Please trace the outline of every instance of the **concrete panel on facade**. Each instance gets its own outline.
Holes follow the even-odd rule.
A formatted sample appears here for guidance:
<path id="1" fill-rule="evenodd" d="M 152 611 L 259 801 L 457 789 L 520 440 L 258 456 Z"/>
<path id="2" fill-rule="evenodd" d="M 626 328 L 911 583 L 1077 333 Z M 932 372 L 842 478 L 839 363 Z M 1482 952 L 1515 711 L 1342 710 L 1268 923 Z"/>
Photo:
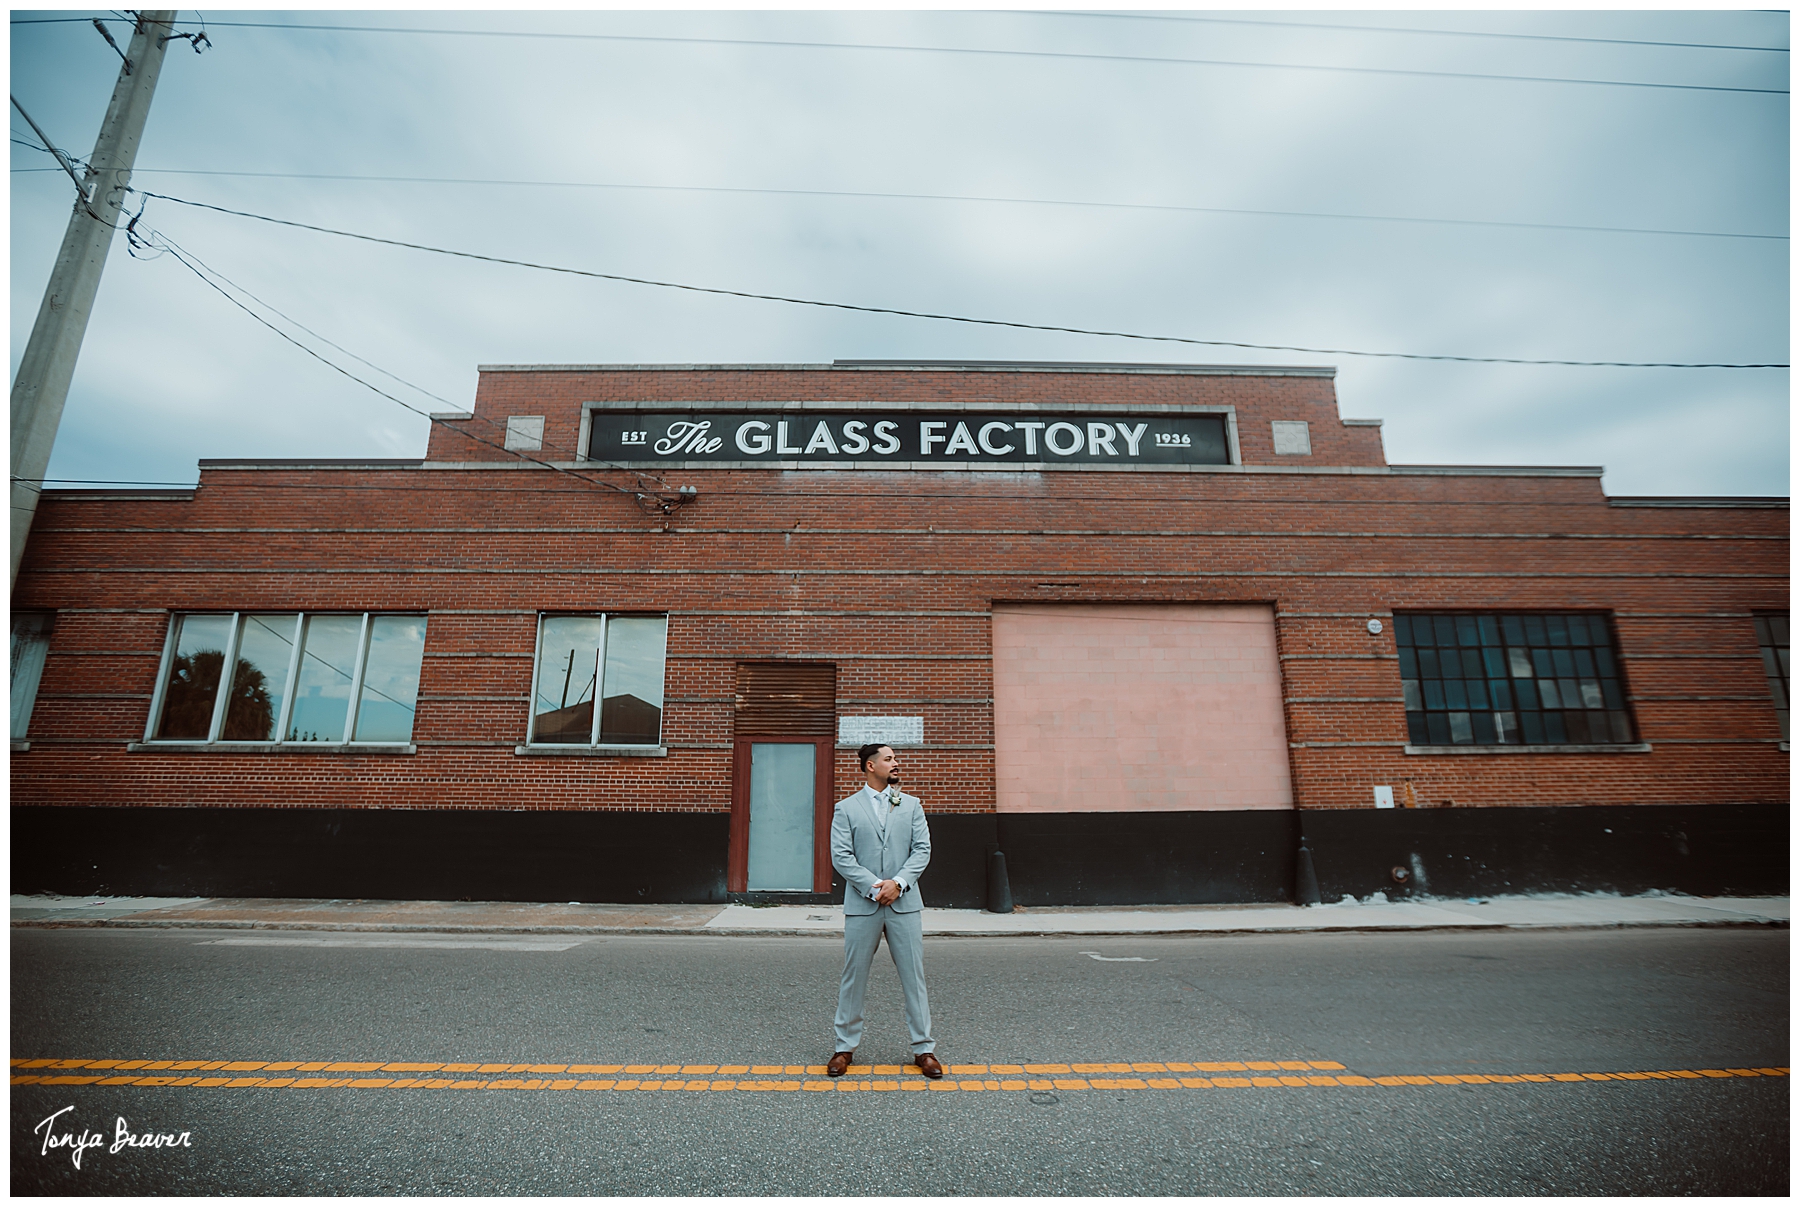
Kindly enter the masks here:
<path id="1" fill-rule="evenodd" d="M 1056 812 L 1281 809 L 1293 807 L 1273 612 L 1267 605 L 998 605 L 993 610 L 996 805 L 1000 812 Z"/>

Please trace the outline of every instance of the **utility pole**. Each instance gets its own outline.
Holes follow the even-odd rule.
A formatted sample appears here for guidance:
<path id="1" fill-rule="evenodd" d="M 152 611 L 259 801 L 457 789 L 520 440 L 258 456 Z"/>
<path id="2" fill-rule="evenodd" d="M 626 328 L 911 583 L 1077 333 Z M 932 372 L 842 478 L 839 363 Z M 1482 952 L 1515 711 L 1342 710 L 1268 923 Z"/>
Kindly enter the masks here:
<path id="1" fill-rule="evenodd" d="M 120 222 L 126 190 L 175 17 L 175 11 L 141 12 L 110 102 L 63 241 L 11 392 L 11 583 L 15 584 L 66 398 L 114 232 Z"/>

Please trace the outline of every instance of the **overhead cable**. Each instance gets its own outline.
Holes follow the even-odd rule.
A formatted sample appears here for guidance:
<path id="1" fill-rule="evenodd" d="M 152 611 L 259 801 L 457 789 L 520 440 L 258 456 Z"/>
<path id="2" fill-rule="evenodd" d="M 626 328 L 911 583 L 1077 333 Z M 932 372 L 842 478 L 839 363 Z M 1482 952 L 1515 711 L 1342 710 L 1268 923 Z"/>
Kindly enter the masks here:
<path id="1" fill-rule="evenodd" d="M 182 252 L 204 271 L 311 337 L 396 382 L 454 410 L 461 410 L 459 405 L 380 366 L 312 329 L 210 266 L 183 247 Z M 634 474 L 640 479 L 640 485 L 646 482 L 653 483 L 659 493 L 668 490 L 668 485 L 656 477 L 592 456 L 585 458 L 596 466 L 615 469 Z M 470 419 L 450 421 L 432 419 L 440 424 L 478 422 L 505 433 L 506 425 L 485 416 L 471 415 Z M 551 442 L 543 442 L 539 450 L 564 453 L 569 461 L 577 460 L 576 450 Z M 450 429 L 478 440 L 460 426 Z M 166 243 L 172 242 L 158 232 L 154 237 Z M 518 454 L 520 450 L 506 449 L 510 453 Z M 496 448 L 491 441 L 480 441 Z"/>
<path id="2" fill-rule="evenodd" d="M 1261 20 L 1183 15 L 1077 11 L 1073 10 L 1016 10 L 1024 15 L 1262 26 L 1276 28 L 1311 28 L 1358 32 L 1370 32 L 1615 45 L 1788 53 L 1790 48 L 1762 46 L 1640 39 L 1632 39 L 1490 31 L 1429 29 L 1311 22 Z M 11 21 L 13 25 L 83 22 L 89 18 L 69 17 L 65 18 L 24 18 Z M 118 17 L 111 20 L 129 22 L 128 18 Z"/>
<path id="3" fill-rule="evenodd" d="M 319 173 L 249 172 L 216 170 L 136 168 L 133 175 L 162 174 L 233 178 L 331 180 L 358 182 L 594 189 L 624 191 L 655 191 L 753 195 L 965 202 L 1182 213 L 1260 216 L 1601 233 L 1788 241 L 1788 235 L 1465 219 L 1077 200 L 1070 199 L 886 192 L 626 183 Z"/>
<path id="4" fill-rule="evenodd" d="M 1105 12 L 1086 12 L 1070 10 L 1020 10 L 1034 15 L 1044 16 L 1237 25 L 1343 31 L 1561 42 L 1594 44 L 1780 53 L 1789 53 L 1789 48 L 1745 45 L 1611 38 L 1487 31 L 1430 29 L 1293 21 L 1277 21 L 1207 16 Z"/>
<path id="5" fill-rule="evenodd" d="M 466 438 L 499 450 L 511 456 L 567 476 L 592 487 L 601 487 L 632 496 L 647 510 L 669 513 L 686 498 L 672 491 L 652 492 L 640 488 L 636 490 L 586 476 L 559 465 L 530 456 L 522 450 L 509 448 L 465 430 L 416 407 L 345 369 L 293 337 L 251 309 L 213 279 L 226 280 L 223 276 L 206 267 L 166 236 L 147 230 L 136 236 L 146 244 L 169 254 L 232 304 L 286 341 L 341 375 L 435 424 L 444 426 Z M 655 480 L 649 475 L 639 473 L 640 480 Z M 383 370 L 384 375 L 401 381 L 405 380 Z M 420 387 L 411 387 L 434 397 Z"/>
<path id="6" fill-rule="evenodd" d="M 42 149 L 53 155 L 59 164 L 75 184 L 84 204 L 88 201 L 86 186 L 77 174 L 70 160 L 48 137 L 38 125 L 24 109 L 16 97 L 8 95 L 12 104 L 43 143 Z"/>
<path id="7" fill-rule="evenodd" d="M 1601 79 L 1309 64 L 1298 64 L 1080 52 L 1002 49 L 771 39 L 721 38 L 523 31 L 467 30 L 414 27 L 390 27 L 238 21 L 214 21 L 213 26 L 312 32 L 337 32 L 624 42 L 642 44 L 719 45 L 803 49 L 822 49 L 1054 59 L 1068 61 L 1092 61 L 1307 71 L 1364 75 L 1394 75 L 1411 77 L 1561 84 L 1774 95 L 1788 95 L 1788 89 Z"/>
<path id="8" fill-rule="evenodd" d="M 1201 346 L 1426 361 L 1582 367 L 1788 369 L 1787 363 L 1665 362 L 1638 362 L 1474 356 L 1368 351 L 1169 336 L 983 318 L 767 294 L 615 274 L 475 253 L 380 237 L 289 220 L 133 189 L 142 196 L 275 224 L 369 242 L 460 258 L 575 276 L 707 294 L 839 310 L 985 326 Z"/>

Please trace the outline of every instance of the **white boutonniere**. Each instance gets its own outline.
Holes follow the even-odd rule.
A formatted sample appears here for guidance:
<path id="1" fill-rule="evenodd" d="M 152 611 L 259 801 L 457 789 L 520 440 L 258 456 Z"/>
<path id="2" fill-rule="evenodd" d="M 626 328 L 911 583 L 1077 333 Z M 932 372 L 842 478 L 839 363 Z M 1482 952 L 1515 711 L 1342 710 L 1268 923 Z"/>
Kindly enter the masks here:
<path id="1" fill-rule="evenodd" d="M 897 807 L 901 804 L 903 799 L 902 795 L 898 789 L 890 787 L 886 795 L 891 808 Z"/>

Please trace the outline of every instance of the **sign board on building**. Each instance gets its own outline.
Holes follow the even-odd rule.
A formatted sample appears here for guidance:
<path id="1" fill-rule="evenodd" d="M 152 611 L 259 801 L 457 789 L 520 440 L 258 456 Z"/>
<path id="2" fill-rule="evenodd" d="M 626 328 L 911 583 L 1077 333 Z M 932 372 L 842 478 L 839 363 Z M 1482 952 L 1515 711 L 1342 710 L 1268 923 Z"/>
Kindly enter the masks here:
<path id="1" fill-rule="evenodd" d="M 590 460 L 696 466 L 767 462 L 878 467 L 889 464 L 923 467 L 1036 466 L 1224 465 L 1232 463 L 1225 415 L 1214 413 L 1021 412 L 828 410 L 733 411 L 619 410 L 592 410 L 586 450 Z"/>
<path id="2" fill-rule="evenodd" d="M 839 716 L 838 746 L 859 746 L 873 742 L 897 746 L 923 744 L 923 717 L 869 716 Z"/>

